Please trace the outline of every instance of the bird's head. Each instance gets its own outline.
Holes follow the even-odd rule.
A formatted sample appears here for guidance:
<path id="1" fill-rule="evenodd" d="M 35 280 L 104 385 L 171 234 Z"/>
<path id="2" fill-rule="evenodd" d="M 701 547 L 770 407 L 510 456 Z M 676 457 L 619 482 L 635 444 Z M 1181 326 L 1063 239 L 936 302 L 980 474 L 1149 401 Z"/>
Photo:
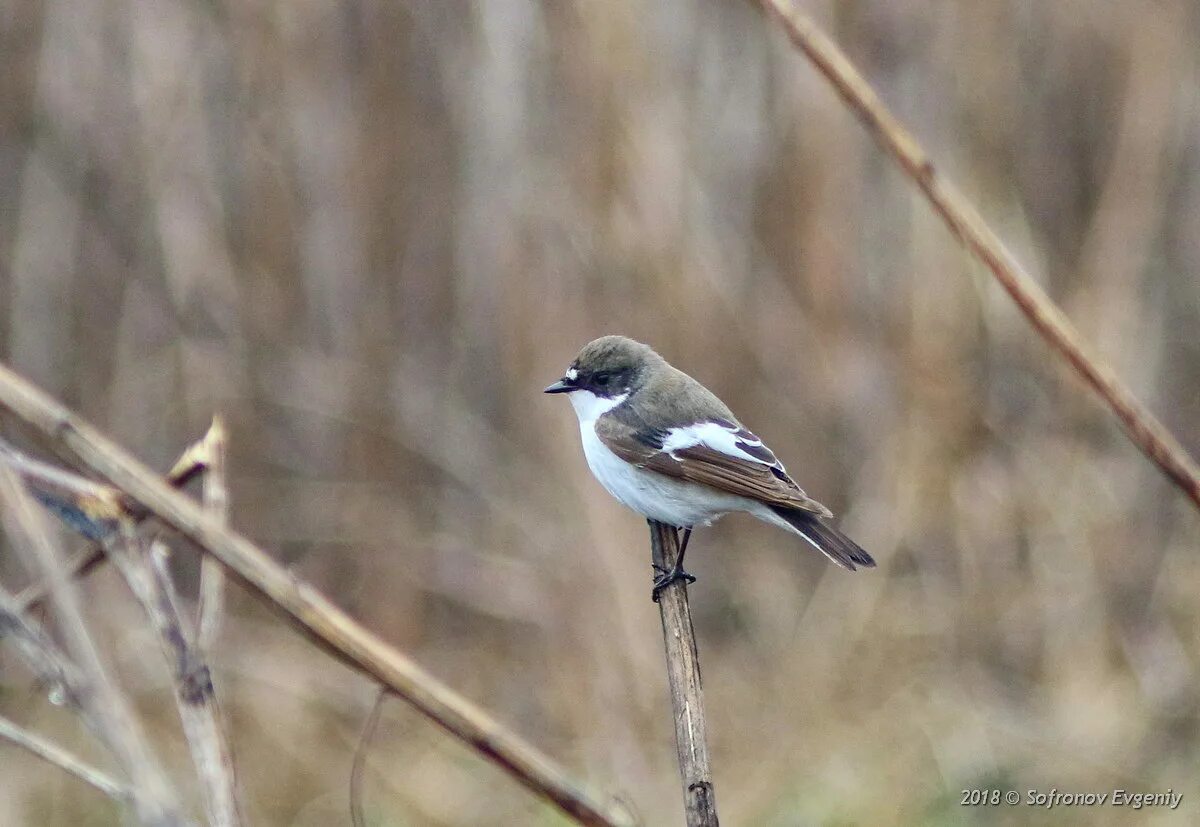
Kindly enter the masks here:
<path id="1" fill-rule="evenodd" d="M 646 373 L 662 360 L 650 347 L 623 336 L 609 335 L 597 339 L 585 345 L 559 380 L 544 389 L 544 393 L 564 393 L 572 395 L 571 400 L 582 417 L 583 408 L 601 407 L 607 409 L 622 401 L 644 381 Z"/>

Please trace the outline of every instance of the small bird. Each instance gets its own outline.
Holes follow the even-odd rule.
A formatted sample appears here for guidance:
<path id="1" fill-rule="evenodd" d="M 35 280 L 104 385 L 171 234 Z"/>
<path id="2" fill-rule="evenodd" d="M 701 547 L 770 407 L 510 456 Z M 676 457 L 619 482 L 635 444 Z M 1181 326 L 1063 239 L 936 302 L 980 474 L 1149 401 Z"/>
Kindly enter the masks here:
<path id="1" fill-rule="evenodd" d="M 662 590 L 678 580 L 695 581 L 683 568 L 684 553 L 694 525 L 708 525 L 728 512 L 744 512 L 797 534 L 844 569 L 876 566 L 868 552 L 826 522 L 833 513 L 802 491 L 762 440 L 739 423 L 727 406 L 702 384 L 670 364 L 646 344 L 612 334 L 585 344 L 562 378 L 544 389 L 544 393 L 568 393 L 579 422 L 585 457 L 594 476 L 613 497 L 642 516 L 684 531 L 676 565 L 655 578 L 652 595 L 656 603 Z"/>

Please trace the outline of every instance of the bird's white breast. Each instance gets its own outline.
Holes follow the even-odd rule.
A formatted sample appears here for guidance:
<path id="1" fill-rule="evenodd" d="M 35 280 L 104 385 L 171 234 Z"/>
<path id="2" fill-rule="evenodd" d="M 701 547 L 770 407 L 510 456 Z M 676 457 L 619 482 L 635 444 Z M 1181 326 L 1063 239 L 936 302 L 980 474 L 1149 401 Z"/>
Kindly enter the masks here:
<path id="1" fill-rule="evenodd" d="M 586 459 L 593 474 L 606 490 L 621 503 L 645 517 L 675 526 L 689 526 L 707 524 L 728 512 L 748 509 L 751 504 L 746 498 L 722 493 L 705 486 L 682 482 L 667 476 L 640 468 L 621 459 L 604 444 L 596 433 L 595 426 L 599 416 L 623 402 L 625 395 L 609 399 L 581 390 L 570 394 L 571 401 L 579 418 L 582 443 Z"/>

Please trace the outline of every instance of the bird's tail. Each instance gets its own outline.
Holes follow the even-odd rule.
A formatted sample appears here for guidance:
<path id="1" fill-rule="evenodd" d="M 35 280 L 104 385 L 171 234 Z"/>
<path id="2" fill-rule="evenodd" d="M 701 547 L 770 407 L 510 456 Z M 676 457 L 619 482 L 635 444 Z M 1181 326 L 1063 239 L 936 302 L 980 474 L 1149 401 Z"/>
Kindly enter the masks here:
<path id="1" fill-rule="evenodd" d="M 876 563 L 868 553 L 852 540 L 835 528 L 824 523 L 820 517 L 808 511 L 780 506 L 769 506 L 772 511 L 811 544 L 837 564 L 850 571 L 855 571 L 857 566 L 875 567 Z"/>

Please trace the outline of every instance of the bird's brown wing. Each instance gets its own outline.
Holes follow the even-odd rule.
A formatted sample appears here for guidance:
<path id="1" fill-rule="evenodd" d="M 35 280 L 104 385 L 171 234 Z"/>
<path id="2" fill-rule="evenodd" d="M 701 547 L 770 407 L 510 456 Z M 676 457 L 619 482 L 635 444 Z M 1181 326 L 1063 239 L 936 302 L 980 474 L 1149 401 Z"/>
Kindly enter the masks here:
<path id="1" fill-rule="evenodd" d="M 750 498 L 770 505 L 802 510 L 821 517 L 833 516 L 824 506 L 809 497 L 790 477 L 771 451 L 752 433 L 733 422 L 722 420 L 714 424 L 727 429 L 733 439 L 728 441 L 746 456 L 735 456 L 710 441 L 697 440 L 691 445 L 681 445 L 677 431 L 691 432 L 694 428 L 674 429 L 647 427 L 625 416 L 613 416 L 606 414 L 596 422 L 596 433 L 601 442 L 620 458 L 637 466 L 670 477 L 709 486 L 720 491 Z"/>

